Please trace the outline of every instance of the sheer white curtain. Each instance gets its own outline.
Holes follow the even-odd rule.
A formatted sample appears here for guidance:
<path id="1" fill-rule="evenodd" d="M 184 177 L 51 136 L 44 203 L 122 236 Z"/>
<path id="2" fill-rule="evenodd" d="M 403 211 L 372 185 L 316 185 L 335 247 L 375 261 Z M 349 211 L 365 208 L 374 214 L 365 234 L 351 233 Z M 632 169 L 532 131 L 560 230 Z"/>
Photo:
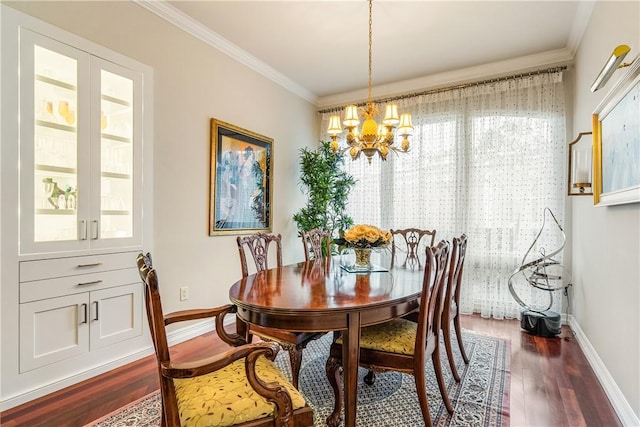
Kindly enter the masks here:
<path id="1" fill-rule="evenodd" d="M 387 229 L 413 227 L 437 229 L 436 240 L 449 240 L 464 233 L 470 236 L 462 287 L 461 313 L 479 312 L 484 317 L 519 318 L 520 309 L 508 291 L 507 279 L 518 266 L 542 225 L 544 208 L 549 207 L 563 225 L 565 190 L 565 113 L 562 74 L 557 71 L 398 100 L 399 111 L 412 113 L 414 129 L 410 154 L 390 155 L 387 163 L 376 158 L 370 165 L 362 158 L 357 161 L 346 160 L 346 168 L 358 181 L 350 196 L 348 210 L 356 223 L 371 223 Z M 518 283 L 517 292 L 525 302 L 546 306 L 549 295 Z M 547 226 L 539 241 L 547 252 L 560 247 L 561 241 L 557 228 Z M 561 297 L 556 291 L 552 310 L 561 312 Z M 336 113 L 323 113 L 321 132 L 325 132 L 329 116 Z"/>

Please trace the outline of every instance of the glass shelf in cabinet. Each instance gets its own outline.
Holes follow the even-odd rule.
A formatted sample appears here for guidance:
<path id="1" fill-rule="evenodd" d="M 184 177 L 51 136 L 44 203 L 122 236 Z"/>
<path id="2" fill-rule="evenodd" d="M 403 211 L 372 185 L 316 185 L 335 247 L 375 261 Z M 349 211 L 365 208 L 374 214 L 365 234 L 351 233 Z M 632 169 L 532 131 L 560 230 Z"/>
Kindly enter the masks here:
<path id="1" fill-rule="evenodd" d="M 41 120 L 36 120 L 35 123 L 38 126 L 69 132 L 74 133 L 76 132 L 76 128 L 73 126 L 65 125 L 49 121 Z"/>
<path id="2" fill-rule="evenodd" d="M 131 107 L 131 103 L 130 101 L 118 98 L 103 94 L 102 96 L 101 94 L 101 99 L 104 101 L 123 106 L 127 107 Z"/>
<path id="3" fill-rule="evenodd" d="M 131 138 L 105 133 L 101 133 L 101 137 L 104 139 L 108 139 L 108 140 L 124 142 L 130 143 L 131 142 Z"/>
<path id="4" fill-rule="evenodd" d="M 131 175 L 129 174 L 112 172 L 104 171 L 101 173 L 101 177 L 106 178 L 110 178 L 124 180 L 129 180 L 131 179 Z"/>
<path id="5" fill-rule="evenodd" d="M 76 215 L 76 210 L 74 209 L 53 209 L 55 208 L 47 209 L 40 208 L 35 210 L 36 215 Z"/>
<path id="6" fill-rule="evenodd" d="M 36 164 L 34 168 L 38 171 L 50 172 L 59 174 L 70 175 L 77 175 L 77 169 L 73 168 L 61 167 L 50 165 L 40 164 Z"/>
<path id="7" fill-rule="evenodd" d="M 62 88 L 74 91 L 78 88 L 75 85 L 56 79 L 41 75 L 37 74 L 35 76 L 35 80 Z"/>
<path id="8" fill-rule="evenodd" d="M 102 210 L 100 215 L 107 216 L 124 216 L 129 215 L 132 213 L 128 210 Z"/>

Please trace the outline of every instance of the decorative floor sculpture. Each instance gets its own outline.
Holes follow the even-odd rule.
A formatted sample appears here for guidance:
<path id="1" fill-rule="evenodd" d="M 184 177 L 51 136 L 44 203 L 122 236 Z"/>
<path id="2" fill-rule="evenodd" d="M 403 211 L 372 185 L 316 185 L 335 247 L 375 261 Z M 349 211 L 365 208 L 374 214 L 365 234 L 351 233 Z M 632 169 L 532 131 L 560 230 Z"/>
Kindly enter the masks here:
<path id="1" fill-rule="evenodd" d="M 535 239 L 523 257 L 520 267 L 513 272 L 508 281 L 509 291 L 518 304 L 523 307 L 521 314 L 521 328 L 533 334 L 548 337 L 560 334 L 560 314 L 549 309 L 553 306 L 554 292 L 563 289 L 568 283 L 568 277 L 561 263 L 552 258 L 562 252 L 566 242 L 566 236 L 561 226 L 553 213 L 549 208 L 545 208 L 543 215 L 543 224 Z M 559 248 L 549 253 L 542 246 L 539 251 L 539 257 L 531 261 L 527 261 L 528 257 L 540 238 L 545 227 L 547 212 L 551 215 L 562 236 L 562 243 Z M 518 294 L 515 289 L 514 283 L 517 278 L 523 278 L 530 286 L 547 294 L 549 304 L 545 307 L 535 307 L 525 302 Z"/>

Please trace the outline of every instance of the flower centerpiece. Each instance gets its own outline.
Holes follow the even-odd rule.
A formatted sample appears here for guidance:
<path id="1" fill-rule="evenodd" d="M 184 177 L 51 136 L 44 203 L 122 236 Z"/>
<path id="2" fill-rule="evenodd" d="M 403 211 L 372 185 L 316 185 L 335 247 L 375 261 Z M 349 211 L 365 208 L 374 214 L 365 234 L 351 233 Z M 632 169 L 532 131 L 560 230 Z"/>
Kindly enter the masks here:
<path id="1" fill-rule="evenodd" d="M 387 247 L 392 242 L 392 236 L 390 232 L 368 224 L 358 224 L 345 231 L 341 242 L 344 246 L 354 249 L 356 257 L 355 267 L 365 269 L 371 267 L 370 263 L 371 249 L 376 248 Z"/>

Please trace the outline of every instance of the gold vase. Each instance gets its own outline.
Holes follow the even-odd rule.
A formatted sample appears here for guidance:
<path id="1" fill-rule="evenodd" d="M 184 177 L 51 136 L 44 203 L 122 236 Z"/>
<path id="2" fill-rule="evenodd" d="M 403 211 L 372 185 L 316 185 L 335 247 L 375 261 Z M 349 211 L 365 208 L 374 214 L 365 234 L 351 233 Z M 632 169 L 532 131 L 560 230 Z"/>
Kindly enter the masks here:
<path id="1" fill-rule="evenodd" d="M 359 269 L 367 269 L 371 268 L 370 258 L 372 249 L 368 248 L 354 248 L 356 260 L 355 258 L 355 267 Z"/>

